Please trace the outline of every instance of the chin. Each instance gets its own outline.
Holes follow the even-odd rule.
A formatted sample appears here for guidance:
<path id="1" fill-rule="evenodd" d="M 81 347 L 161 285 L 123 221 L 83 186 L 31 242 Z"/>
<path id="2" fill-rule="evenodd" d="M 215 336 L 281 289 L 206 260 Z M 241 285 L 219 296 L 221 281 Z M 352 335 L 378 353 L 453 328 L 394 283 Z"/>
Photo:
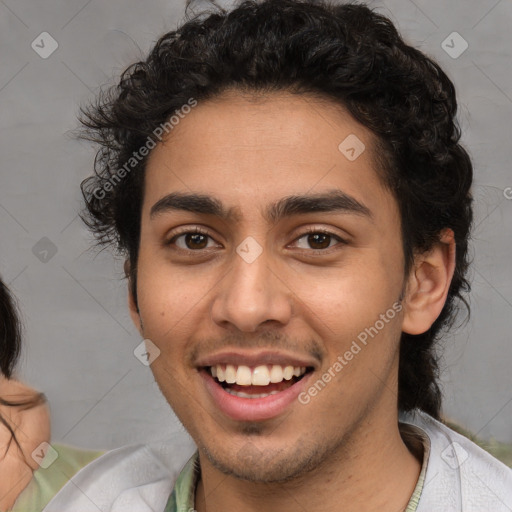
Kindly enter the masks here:
<path id="1" fill-rule="evenodd" d="M 332 447 L 326 447 L 312 446 L 307 448 L 303 442 L 297 442 L 295 446 L 277 449 L 259 449 L 257 438 L 254 442 L 248 441 L 239 449 L 230 453 L 220 452 L 215 449 L 211 450 L 206 446 L 199 449 L 200 454 L 206 456 L 211 465 L 224 474 L 242 480 L 254 483 L 282 483 L 298 479 L 319 467 L 332 451 Z"/>

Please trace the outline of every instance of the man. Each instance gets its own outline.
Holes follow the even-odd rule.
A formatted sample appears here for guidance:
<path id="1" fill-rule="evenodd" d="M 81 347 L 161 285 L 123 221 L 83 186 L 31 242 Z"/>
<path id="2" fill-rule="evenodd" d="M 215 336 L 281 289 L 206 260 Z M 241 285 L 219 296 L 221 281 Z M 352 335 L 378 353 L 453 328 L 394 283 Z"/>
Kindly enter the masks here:
<path id="1" fill-rule="evenodd" d="M 390 21 L 361 5 L 331 5 L 293 0 L 247 1 L 231 11 L 192 20 L 159 40 L 146 61 L 130 66 L 117 86 L 83 116 L 90 138 L 100 144 L 95 175 L 82 184 L 87 206 L 85 220 L 102 243 L 114 242 L 125 255 L 132 319 L 146 341 L 147 355 L 158 386 L 198 448 L 186 466 L 179 446 L 120 448 L 98 459 L 71 481 L 45 510 L 175 511 L 276 510 L 371 511 L 503 511 L 512 509 L 512 471 L 440 422 L 441 403 L 434 347 L 469 287 L 466 279 L 468 238 L 472 219 L 471 198 L 472 166 L 455 123 L 456 101 L 453 85 L 436 63 L 404 43 Z"/>

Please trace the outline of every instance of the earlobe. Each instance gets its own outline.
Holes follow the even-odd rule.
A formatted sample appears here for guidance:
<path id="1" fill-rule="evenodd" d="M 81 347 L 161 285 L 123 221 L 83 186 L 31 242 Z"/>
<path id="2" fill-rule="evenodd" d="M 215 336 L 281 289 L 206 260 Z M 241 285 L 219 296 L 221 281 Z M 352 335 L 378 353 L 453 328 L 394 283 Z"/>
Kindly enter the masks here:
<path id="1" fill-rule="evenodd" d="M 454 235 L 452 229 L 446 229 L 441 232 L 440 240 L 429 252 L 417 255 L 407 283 L 407 289 L 404 301 L 405 310 L 402 328 L 403 332 L 415 335 L 424 333 L 429 329 L 438 317 L 444 307 L 455 269 L 455 259 L 456 249 Z"/>
<path id="2" fill-rule="evenodd" d="M 124 263 L 123 268 L 125 275 L 125 276 L 128 280 L 130 277 L 130 273 L 131 267 L 129 259 L 126 259 Z"/>
<path id="3" fill-rule="evenodd" d="M 126 260 L 124 264 L 124 270 L 128 285 L 128 305 L 131 318 L 134 325 L 143 338 L 143 328 L 138 307 L 133 293 L 132 279 L 130 269 L 130 265 L 129 260 Z"/>
<path id="4" fill-rule="evenodd" d="M 128 283 L 128 303 L 130 315 L 133 323 L 135 327 L 138 331 L 142 337 L 144 337 L 143 332 L 143 328 L 141 319 L 139 311 L 135 303 L 134 296 L 133 298 L 132 288 L 130 283 Z"/>

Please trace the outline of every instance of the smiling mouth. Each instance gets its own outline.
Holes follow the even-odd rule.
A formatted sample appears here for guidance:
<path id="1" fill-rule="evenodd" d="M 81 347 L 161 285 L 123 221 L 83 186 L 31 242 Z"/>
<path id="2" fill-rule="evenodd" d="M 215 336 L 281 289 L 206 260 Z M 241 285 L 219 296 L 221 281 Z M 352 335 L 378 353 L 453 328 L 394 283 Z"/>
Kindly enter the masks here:
<path id="1" fill-rule="evenodd" d="M 252 367 L 243 365 L 221 364 L 216 365 L 204 368 L 223 389 L 228 393 L 237 397 L 255 399 L 277 394 L 289 388 L 302 379 L 308 373 L 314 369 L 310 367 L 300 367 L 276 365 L 263 365 Z"/>

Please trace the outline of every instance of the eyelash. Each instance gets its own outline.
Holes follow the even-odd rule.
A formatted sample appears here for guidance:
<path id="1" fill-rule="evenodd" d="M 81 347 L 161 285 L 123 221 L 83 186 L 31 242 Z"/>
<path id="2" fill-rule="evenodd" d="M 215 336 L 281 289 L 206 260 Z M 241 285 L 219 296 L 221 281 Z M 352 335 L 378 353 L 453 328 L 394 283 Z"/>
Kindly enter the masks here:
<path id="1" fill-rule="evenodd" d="M 323 228 L 319 228 L 309 227 L 293 240 L 293 243 L 311 234 L 323 234 L 337 240 L 338 243 L 333 246 L 330 246 L 324 249 L 301 249 L 309 254 L 323 254 L 330 253 L 332 249 L 339 245 L 343 245 L 347 244 L 347 241 L 335 234 Z M 198 227 L 190 228 L 185 227 L 173 235 L 169 240 L 165 242 L 166 247 L 174 244 L 179 237 L 189 234 L 200 234 L 208 237 L 212 240 L 214 240 L 207 231 Z M 201 249 L 193 250 L 189 249 L 177 248 L 178 251 L 183 251 L 197 255 L 209 249 Z"/>
<path id="2" fill-rule="evenodd" d="M 200 234 L 208 237 L 214 240 L 209 234 L 208 232 L 198 227 L 190 228 L 186 227 L 176 233 L 167 241 L 165 243 L 166 246 L 170 246 L 174 244 L 177 239 L 182 236 L 189 234 Z M 191 250 L 189 249 L 177 248 L 177 250 L 197 254 L 205 250 Z"/>

